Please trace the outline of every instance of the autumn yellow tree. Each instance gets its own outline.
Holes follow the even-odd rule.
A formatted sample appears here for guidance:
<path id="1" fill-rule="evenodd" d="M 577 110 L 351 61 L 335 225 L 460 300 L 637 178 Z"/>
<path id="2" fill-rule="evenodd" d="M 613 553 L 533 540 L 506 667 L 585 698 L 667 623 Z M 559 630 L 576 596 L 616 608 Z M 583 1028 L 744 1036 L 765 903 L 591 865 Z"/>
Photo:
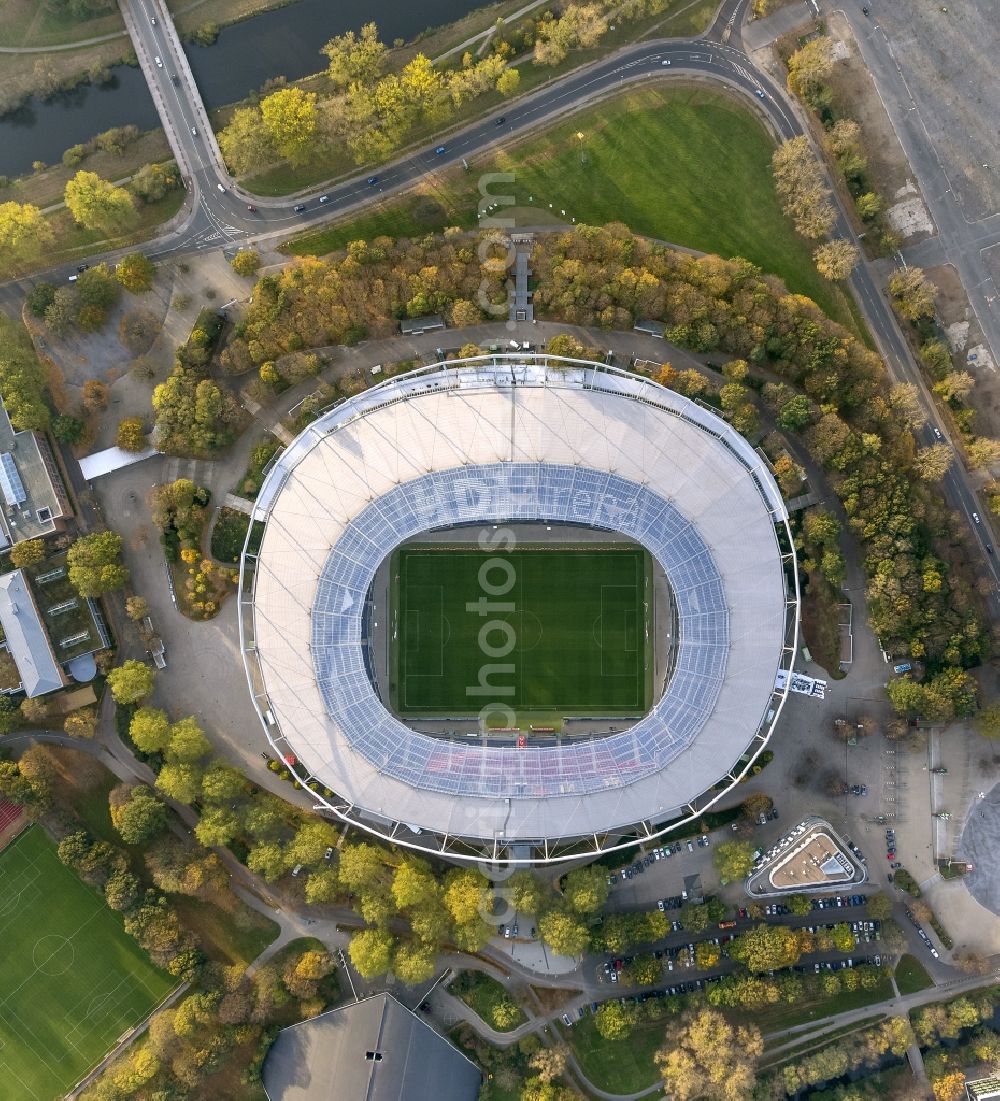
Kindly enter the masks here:
<path id="1" fill-rule="evenodd" d="M 296 164 L 306 162 L 314 144 L 318 125 L 317 97 L 315 92 L 307 92 L 295 86 L 281 89 L 262 100 L 260 107 L 262 124 L 269 139 L 278 155 Z"/>
<path id="2" fill-rule="evenodd" d="M 812 39 L 790 56 L 788 63 L 788 89 L 816 108 L 829 100 L 829 91 L 824 83 L 832 70 L 833 64 L 832 39 L 824 35 Z"/>
<path id="3" fill-rule="evenodd" d="M 935 288 L 927 279 L 922 269 L 918 267 L 908 267 L 894 271 L 889 279 L 888 288 L 893 304 L 900 316 L 908 320 L 915 321 L 925 317 L 933 317 Z"/>
<path id="4" fill-rule="evenodd" d="M 785 213 L 792 218 L 796 229 L 802 236 L 812 239 L 823 237 L 829 232 L 835 221 L 835 212 L 830 200 L 830 192 L 824 181 L 822 171 L 804 134 L 783 143 L 773 154 L 772 166 L 776 190 Z"/>
<path id="5" fill-rule="evenodd" d="M 129 192 L 100 177 L 95 173 L 82 170 L 67 182 L 64 193 L 65 203 L 76 222 L 83 227 L 109 234 L 123 233 L 136 224 L 137 216 L 132 197 Z"/>
<path id="6" fill-rule="evenodd" d="M 858 250 L 851 242 L 845 239 L 839 238 L 818 247 L 813 254 L 817 269 L 821 275 L 830 280 L 835 281 L 847 279 L 853 270 L 858 260 Z"/>
<path id="7" fill-rule="evenodd" d="M 47 246 L 51 244 L 54 236 L 51 226 L 37 206 L 12 202 L 0 203 L 0 260 L 15 263 L 24 263 L 38 258 Z"/>
<path id="8" fill-rule="evenodd" d="M 756 1060 L 763 1051 L 763 1041 L 760 1031 L 755 1025 L 737 1026 L 729 1024 L 721 1012 L 705 1007 L 689 1018 L 684 1027 L 669 1037 L 665 1046 L 656 1052 L 654 1058 L 664 1080 L 667 1094 L 676 1101 L 708 1096 L 726 1101 L 741 1101 L 753 1092 Z"/>

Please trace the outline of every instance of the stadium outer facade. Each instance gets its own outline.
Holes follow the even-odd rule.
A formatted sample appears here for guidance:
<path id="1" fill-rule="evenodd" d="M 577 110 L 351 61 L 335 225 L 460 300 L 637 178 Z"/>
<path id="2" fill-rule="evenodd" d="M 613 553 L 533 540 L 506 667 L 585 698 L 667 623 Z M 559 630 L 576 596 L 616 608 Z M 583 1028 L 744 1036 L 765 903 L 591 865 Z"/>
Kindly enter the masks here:
<path id="1" fill-rule="evenodd" d="M 240 636 L 249 686 L 269 744 L 316 797 L 316 807 L 396 844 L 461 860 L 549 864 L 654 838 L 704 813 L 750 770 L 774 730 L 789 689 L 775 689 L 776 672 L 794 662 L 799 620 L 798 580 L 787 511 L 764 459 L 716 413 L 644 378 L 591 362 L 539 354 L 498 354 L 436 364 L 384 382 L 333 407 L 297 436 L 269 470 L 255 504 L 240 569 Z M 377 566 L 402 542 L 427 531 L 460 525 L 526 522 L 569 523 L 620 533 L 646 546 L 669 580 L 679 623 L 674 668 L 662 695 L 647 716 L 623 730 L 536 748 L 416 732 L 386 710 L 376 693 L 367 656 L 367 598 Z"/>

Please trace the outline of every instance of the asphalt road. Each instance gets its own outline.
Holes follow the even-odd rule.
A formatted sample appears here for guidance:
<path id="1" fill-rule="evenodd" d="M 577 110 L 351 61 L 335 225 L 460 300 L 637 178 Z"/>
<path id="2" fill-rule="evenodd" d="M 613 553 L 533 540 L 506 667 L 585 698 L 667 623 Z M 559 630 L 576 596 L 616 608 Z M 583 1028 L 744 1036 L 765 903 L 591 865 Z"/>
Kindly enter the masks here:
<path id="1" fill-rule="evenodd" d="M 757 70 L 741 48 L 741 29 L 750 0 L 723 0 L 707 33 L 698 39 L 654 41 L 626 48 L 611 57 L 580 70 L 510 104 L 500 125 L 498 117 L 468 126 L 371 174 L 359 175 L 327 189 L 321 198 L 265 199 L 242 194 L 225 169 L 182 47 L 161 0 L 119 0 L 123 15 L 192 200 L 179 224 L 147 249 L 154 259 L 214 248 L 253 243 L 288 234 L 295 229 L 319 225 L 411 186 L 433 170 L 462 162 L 557 117 L 637 80 L 675 75 L 722 83 L 744 94 L 782 140 L 805 132 L 793 106 L 766 75 Z M 932 444 L 944 430 L 936 422 L 934 404 L 888 303 L 866 264 L 861 262 L 851 278 L 851 286 L 893 379 L 916 384 L 929 423 L 918 435 L 921 443 Z M 971 478 L 956 460 L 943 481 L 946 501 L 964 517 L 980 550 L 981 566 L 991 579 L 990 612 L 1000 616 L 1000 571 L 981 525 L 973 519 L 980 508 Z M 839 208 L 836 235 L 856 239 L 845 213 Z M 75 267 L 67 265 L 44 274 L 57 282 L 73 273 Z M 8 285 L 6 295 L 20 292 L 18 285 Z"/>

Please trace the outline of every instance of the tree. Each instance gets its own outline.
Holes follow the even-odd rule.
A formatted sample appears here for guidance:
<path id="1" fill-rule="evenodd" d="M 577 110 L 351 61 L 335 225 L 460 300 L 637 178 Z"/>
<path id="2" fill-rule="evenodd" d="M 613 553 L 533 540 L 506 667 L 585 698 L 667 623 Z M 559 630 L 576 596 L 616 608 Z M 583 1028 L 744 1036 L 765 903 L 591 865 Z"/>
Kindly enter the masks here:
<path id="1" fill-rule="evenodd" d="M 768 815 L 773 809 L 774 803 L 771 797 L 762 792 L 752 792 L 743 802 L 741 806 L 741 812 L 746 819 L 756 822 L 761 814 Z"/>
<path id="2" fill-rule="evenodd" d="M 732 958 L 742 961 L 749 971 L 762 972 L 792 966 L 802 954 L 803 944 L 800 931 L 786 926 L 771 926 L 761 923 L 733 940 L 730 952 Z"/>
<path id="3" fill-rule="evenodd" d="M 820 35 L 810 40 L 801 48 L 793 53 L 788 60 L 788 89 L 812 106 L 818 107 L 828 100 L 829 93 L 824 84 L 833 67 L 833 44 L 830 36 Z"/>
<path id="4" fill-rule="evenodd" d="M 965 973 L 971 975 L 987 975 L 991 969 L 991 964 L 988 958 L 972 950 L 962 949 L 954 952 L 952 956 L 952 962 Z"/>
<path id="5" fill-rule="evenodd" d="M 241 833 L 241 825 L 238 816 L 228 807 L 209 806 L 204 809 L 198 822 L 194 828 L 195 835 L 200 844 L 206 847 L 225 846 Z"/>
<path id="6" fill-rule="evenodd" d="M 895 270 L 888 280 L 888 290 L 894 306 L 902 318 L 912 321 L 934 316 L 934 305 L 935 287 L 926 279 L 923 269 L 916 266 Z"/>
<path id="7" fill-rule="evenodd" d="M 149 615 L 150 611 L 148 603 L 144 597 L 138 596 L 130 596 L 126 598 L 125 605 L 126 613 L 130 619 L 136 622 L 140 621 Z"/>
<path id="8" fill-rule="evenodd" d="M 393 959 L 394 940 L 389 930 L 373 928 L 360 931 L 352 937 L 349 948 L 349 953 L 354 966 L 363 978 L 370 979 L 387 972 Z"/>
<path id="9" fill-rule="evenodd" d="M 109 796 L 110 813 L 113 824 L 124 841 L 131 845 L 139 845 L 160 833 L 167 826 L 166 807 L 146 785 L 128 785 L 122 784 L 112 790 Z"/>
<path id="10" fill-rule="evenodd" d="M 516 68 L 512 67 L 508 67 L 501 73 L 496 82 L 496 90 L 501 96 L 506 98 L 515 94 L 519 87 L 520 81 L 520 71 Z"/>
<path id="11" fill-rule="evenodd" d="M 166 759 L 172 763 L 194 763 L 199 761 L 209 753 L 211 748 L 207 738 L 194 717 L 187 717 L 172 724 L 170 731 L 170 740 L 166 750 Z"/>
<path id="12" fill-rule="evenodd" d="M 235 175 L 242 175 L 258 170 L 274 159 L 276 154 L 268 133 L 263 124 L 261 109 L 257 106 L 238 108 L 234 111 L 229 123 L 218 135 L 219 146 L 228 167 Z"/>
<path id="13" fill-rule="evenodd" d="M 563 894 L 570 906 L 576 913 L 591 914 L 599 912 L 603 907 L 607 899 L 609 891 L 606 872 L 599 866 L 591 865 L 586 867 L 575 869 L 566 876 L 563 885 Z"/>
<path id="14" fill-rule="evenodd" d="M 543 940 L 558 954 L 572 957 L 579 956 L 586 948 L 589 942 L 589 934 L 586 926 L 575 916 L 556 908 L 538 917 L 538 930 Z"/>
<path id="15" fill-rule="evenodd" d="M 64 720 L 64 731 L 68 736 L 88 738 L 93 737 L 96 731 L 97 720 L 96 713 L 93 708 L 86 707 L 70 712 Z"/>
<path id="16" fill-rule="evenodd" d="M 141 707 L 133 715 L 129 729 L 129 736 L 139 750 L 147 754 L 163 753 L 170 740 L 170 723 L 166 714 L 163 710 L 147 707 Z"/>
<path id="17" fill-rule="evenodd" d="M 808 896 L 799 893 L 789 896 L 786 900 L 786 904 L 793 915 L 800 916 L 804 916 L 810 913 L 811 909 L 811 902 Z"/>
<path id="18" fill-rule="evenodd" d="M 307 880 L 305 888 L 305 900 L 309 905 L 327 903 L 335 901 L 338 895 L 338 883 L 336 869 L 329 867 L 311 872 Z"/>
<path id="19" fill-rule="evenodd" d="M 153 669 L 141 661 L 130 659 L 108 673 L 108 685 L 116 703 L 126 705 L 138 703 L 152 692 L 155 674 Z"/>
<path id="20" fill-rule="evenodd" d="M 695 964 L 700 969 L 708 969 L 717 965 L 721 958 L 721 951 L 720 947 L 709 941 L 702 941 L 695 945 Z"/>
<path id="21" fill-rule="evenodd" d="M 248 792 L 248 783 L 243 773 L 220 762 L 214 762 L 204 774 L 202 781 L 202 796 L 208 802 L 229 803 L 242 797 Z"/>
<path id="22" fill-rule="evenodd" d="M 821 275 L 832 281 L 846 280 L 856 266 L 859 254 L 857 249 L 849 240 L 839 238 L 818 247 L 813 254 L 817 269 Z"/>
<path id="23" fill-rule="evenodd" d="M 716 846 L 713 855 L 714 862 L 723 884 L 736 881 L 744 878 L 752 871 L 754 848 L 750 842 L 737 840 L 722 843 Z"/>
<path id="24" fill-rule="evenodd" d="M 321 50 L 328 58 L 328 77 L 335 90 L 345 90 L 354 83 L 364 87 L 374 83 L 382 73 L 385 64 L 386 46 L 379 40 L 377 26 L 373 21 L 362 26 L 359 34 L 352 31 L 329 40 Z"/>
<path id="25" fill-rule="evenodd" d="M 29 263 L 39 258 L 55 238 L 51 225 L 36 205 L 13 202 L 0 203 L 0 261 L 11 264 Z"/>
<path id="26" fill-rule="evenodd" d="M 654 1059 L 666 1084 L 666 1093 L 675 1101 L 707 1096 L 725 1101 L 737 1101 L 750 1096 L 753 1091 L 756 1060 L 763 1051 L 763 1040 L 759 1029 L 753 1025 L 737 1027 L 729 1024 L 719 1011 L 705 1007 L 688 1018 L 683 1028 L 655 1053 Z"/>
<path id="27" fill-rule="evenodd" d="M 127 290 L 133 293 L 145 293 L 151 289 L 155 271 L 155 267 L 145 254 L 138 252 L 128 254 L 116 263 L 115 276 L 120 284 Z"/>
<path id="28" fill-rule="evenodd" d="M 253 872 L 260 875 L 268 882 L 272 882 L 280 877 L 289 867 L 283 847 L 275 841 L 261 841 L 250 849 L 247 858 L 247 867 Z"/>
<path id="29" fill-rule="evenodd" d="M 830 193 L 824 182 L 822 172 L 805 136 L 800 136 L 784 142 L 773 154 L 772 165 L 776 189 L 784 211 L 793 220 L 796 229 L 802 236 L 813 239 L 825 236 L 835 223 L 835 211 L 830 201 Z"/>
<path id="30" fill-rule="evenodd" d="M 979 436 L 966 444 L 966 454 L 969 465 L 972 469 L 981 469 L 1000 462 L 1000 441 Z"/>
<path id="31" fill-rule="evenodd" d="M 915 456 L 915 467 L 919 477 L 924 481 L 931 482 L 941 481 L 944 477 L 951 464 L 953 457 L 952 449 L 946 444 L 942 443 L 918 449 Z"/>
<path id="32" fill-rule="evenodd" d="M 107 903 L 113 909 L 119 912 L 127 911 L 135 903 L 139 893 L 139 883 L 136 877 L 130 872 L 126 870 L 117 870 L 110 875 L 104 885 L 104 892 Z"/>
<path id="33" fill-rule="evenodd" d="M 960 371 L 950 371 L 934 384 L 933 389 L 944 401 L 962 402 L 972 390 L 975 380 L 968 372 Z"/>
<path id="34" fill-rule="evenodd" d="M 326 849 L 336 846 L 338 838 L 337 831 L 330 823 L 320 820 L 304 821 L 299 828 L 289 846 L 288 857 L 291 862 L 302 864 L 306 866 L 323 865 Z"/>
<path id="35" fill-rule="evenodd" d="M 81 170 L 65 186 L 64 199 L 67 207 L 77 223 L 86 228 L 109 234 L 120 234 L 133 227 L 138 219 L 132 198 L 127 190 L 101 178 L 95 173 Z"/>
<path id="36" fill-rule="evenodd" d="M 0 695 L 0 736 L 11 733 L 15 726 L 20 713 L 17 705 L 8 695 Z"/>
<path id="37" fill-rule="evenodd" d="M 546 886 L 533 871 L 523 870 L 513 874 L 507 882 L 507 888 L 509 900 L 514 909 L 531 914 L 538 914 L 543 907 L 543 903 L 548 893 Z"/>
<path id="38" fill-rule="evenodd" d="M 965 1084 L 966 1080 L 965 1075 L 961 1070 L 955 1070 L 933 1079 L 931 1083 L 935 1101 L 959 1101 L 966 1096 Z"/>
<path id="39" fill-rule="evenodd" d="M 613 1000 L 602 1003 L 594 1013 L 594 1021 L 597 1032 L 606 1040 L 620 1040 L 625 1039 L 632 1033 L 638 1020 L 638 1015 L 635 1005 L 627 1003 L 623 1006 L 619 1001 Z"/>
<path id="40" fill-rule="evenodd" d="M 42 538 L 34 538 L 15 544 L 10 551 L 10 560 L 12 565 L 19 569 L 38 564 L 45 559 L 45 545 Z"/>
<path id="41" fill-rule="evenodd" d="M 239 250 L 231 261 L 231 265 L 236 274 L 246 277 L 252 276 L 259 270 L 261 263 L 260 255 L 256 250 L 244 248 Z"/>
<path id="42" fill-rule="evenodd" d="M 374 886 L 382 880 L 386 872 L 385 855 L 382 850 L 371 844 L 363 842 L 356 844 L 349 844 L 342 847 L 339 857 L 339 875 L 342 886 L 348 893 L 361 893 Z"/>
<path id="43" fill-rule="evenodd" d="M 397 978 L 408 985 L 413 985 L 425 982 L 433 976 L 437 952 L 435 946 L 418 940 L 398 944 L 393 956 L 392 969 Z M 501 1020 L 503 1015 L 501 1010 Z"/>
<path id="44" fill-rule="evenodd" d="M 55 418 L 52 424 L 53 435 L 61 442 L 73 445 L 79 443 L 82 438 L 85 425 L 79 418 L 66 415 L 60 415 Z"/>
<path id="45" fill-rule="evenodd" d="M 129 452 L 142 452 L 147 446 L 144 423 L 140 417 L 130 417 L 122 420 L 119 424 L 116 442 L 118 447 Z"/>
<path id="46" fill-rule="evenodd" d="M 262 100 L 260 107 L 263 126 L 278 155 L 294 164 L 304 163 L 313 148 L 318 124 L 317 95 L 313 92 L 307 92 L 296 86 L 283 88 Z"/>
<path id="47" fill-rule="evenodd" d="M 129 185 L 131 191 L 145 204 L 151 204 L 163 199 L 170 190 L 179 186 L 180 182 L 176 168 L 171 165 L 147 164 L 142 166 L 132 178 Z"/>
<path id="48" fill-rule="evenodd" d="M 201 790 L 202 770 L 198 765 L 191 762 L 167 762 L 160 770 L 155 781 L 157 789 L 178 802 L 190 804 L 196 801 Z"/>
<path id="49" fill-rule="evenodd" d="M 128 578 L 128 571 L 122 564 L 120 558 L 122 541 L 121 536 L 113 531 L 93 533 L 79 537 L 70 548 L 67 554 L 68 575 L 70 582 L 82 597 L 95 597 L 121 587 Z"/>
<path id="50" fill-rule="evenodd" d="M 882 204 L 880 196 L 877 193 L 869 191 L 858 196 L 855 201 L 856 210 L 863 221 L 869 222 L 878 216 L 881 210 Z"/>

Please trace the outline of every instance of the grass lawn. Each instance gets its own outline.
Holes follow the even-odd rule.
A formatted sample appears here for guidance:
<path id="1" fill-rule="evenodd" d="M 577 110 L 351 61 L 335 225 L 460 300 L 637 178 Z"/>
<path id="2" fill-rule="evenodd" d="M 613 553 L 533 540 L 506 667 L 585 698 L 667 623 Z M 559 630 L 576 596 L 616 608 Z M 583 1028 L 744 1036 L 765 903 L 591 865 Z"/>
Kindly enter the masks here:
<path id="1" fill-rule="evenodd" d="M 170 903 L 178 912 L 183 922 L 200 937 L 208 957 L 227 964 L 249 965 L 280 934 L 280 927 L 277 923 L 241 902 L 233 912 L 224 911 L 210 903 L 182 895 L 170 895 Z"/>
<path id="2" fill-rule="evenodd" d="M 673 1026 L 674 1019 L 669 1017 L 653 1022 L 644 1022 L 637 1025 L 627 1039 L 613 1041 L 603 1039 L 596 1029 L 593 1016 L 587 1015 L 568 1029 L 562 1029 L 586 1077 L 598 1089 L 619 1094 L 638 1092 L 656 1085 L 660 1077 L 653 1061 L 653 1056 Z"/>
<path id="3" fill-rule="evenodd" d="M 514 173 L 514 184 L 493 184 L 491 194 L 513 196 L 517 225 L 541 225 L 556 220 L 601 224 L 619 220 L 638 233 L 725 257 L 742 256 L 783 279 L 791 290 L 811 297 L 833 318 L 857 331 L 846 294 L 815 271 L 809 244 L 795 234 L 774 193 L 770 162 L 773 144 L 761 121 L 746 107 L 719 93 L 685 87 L 654 86 L 630 91 L 586 109 L 504 151 L 473 159 L 471 173 L 451 168 L 434 174 L 415 191 L 386 201 L 381 209 L 289 242 L 286 250 L 298 254 L 329 252 L 361 237 L 418 235 L 453 225 L 471 228 L 477 224 L 480 179 L 490 171 Z M 497 214 L 510 217 L 512 209 L 504 207 Z"/>
<path id="4" fill-rule="evenodd" d="M 933 986 L 933 981 L 920 961 L 914 956 L 907 953 L 900 958 L 895 970 L 896 983 L 901 994 L 911 994 Z"/>
<path id="5" fill-rule="evenodd" d="M 401 713 L 463 714 L 478 711 L 483 701 L 468 691 L 479 684 L 482 663 L 502 657 L 515 668 L 503 682 L 514 689 L 503 701 L 517 712 L 640 714 L 649 708 L 652 684 L 646 640 L 649 628 L 643 606 L 651 607 L 650 559 L 642 547 L 615 545 L 568 548 L 526 547 L 504 554 L 436 544 L 401 547 L 394 559 L 392 685 L 394 705 Z M 484 617 L 477 603 L 489 593 L 491 623 L 505 623 L 483 636 Z M 496 725 L 510 725 L 498 714 L 489 717 Z"/>
<path id="6" fill-rule="evenodd" d="M 510 1031 L 516 1028 L 526 1020 L 525 1014 L 512 1000 L 501 983 L 482 972 L 461 972 L 449 986 L 449 992 L 460 998 L 485 1022 L 497 1031 L 502 1032 Z M 508 1006 L 513 1010 L 507 1019 L 497 1017 L 497 1010 L 502 1014 Z"/>
<path id="7" fill-rule="evenodd" d="M 801 1002 L 790 1005 L 780 1004 L 745 1011 L 746 1021 L 755 1023 L 765 1035 L 807 1022 L 820 1020 L 847 1011 L 882 1002 L 894 996 L 889 978 L 882 978 L 874 989 L 842 992 L 831 998 Z"/>
<path id="8" fill-rule="evenodd" d="M 5 1101 L 30 1101 L 61 1096 L 97 1063 L 123 1032 L 143 1019 L 166 995 L 176 982 L 153 966 L 146 955 L 122 929 L 121 919 L 107 907 L 99 895 L 59 861 L 54 844 L 37 825 L 18 838 L 0 857 L 0 934 L 4 948 L 3 994 L 0 1003 L 0 1057 Z"/>

